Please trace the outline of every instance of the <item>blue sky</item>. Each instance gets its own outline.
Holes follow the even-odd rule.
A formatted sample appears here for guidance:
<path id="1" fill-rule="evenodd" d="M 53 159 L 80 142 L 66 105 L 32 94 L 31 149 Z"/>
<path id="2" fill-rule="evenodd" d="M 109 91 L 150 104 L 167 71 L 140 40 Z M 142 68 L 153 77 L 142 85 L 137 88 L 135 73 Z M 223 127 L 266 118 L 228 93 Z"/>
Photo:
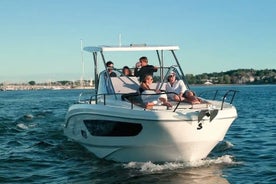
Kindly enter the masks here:
<path id="1" fill-rule="evenodd" d="M 85 0 L 0 0 L 0 41 L 0 65 L 0 82 L 27 82 L 31 80 L 39 81 L 60 80 L 78 80 L 82 73 L 80 45 L 81 38 L 84 46 L 110 44 L 114 45 L 118 44 L 118 35 L 122 34 L 122 44 L 138 43 L 180 45 L 180 50 L 176 53 L 186 74 L 195 74 L 226 71 L 239 68 L 276 69 L 276 0 L 157 0 L 141 0 L 137 1 L 125 0 L 107 0 L 103 1 Z M 85 71 L 85 78 L 91 79 L 92 66 L 89 53 L 84 53 Z M 131 63 L 115 63 L 118 68 Z M 138 60 L 134 58 L 133 65 Z"/>

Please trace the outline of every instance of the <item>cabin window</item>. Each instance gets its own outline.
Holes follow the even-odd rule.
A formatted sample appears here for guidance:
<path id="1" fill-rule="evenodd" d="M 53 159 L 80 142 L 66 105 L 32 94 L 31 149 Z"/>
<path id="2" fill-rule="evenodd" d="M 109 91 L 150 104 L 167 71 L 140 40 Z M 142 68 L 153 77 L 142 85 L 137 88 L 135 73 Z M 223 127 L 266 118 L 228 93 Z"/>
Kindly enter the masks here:
<path id="1" fill-rule="evenodd" d="M 84 120 L 84 123 L 86 127 L 92 136 L 134 136 L 138 135 L 141 131 L 142 129 L 142 125 L 137 123 L 129 123 L 116 121 L 96 120 Z"/>

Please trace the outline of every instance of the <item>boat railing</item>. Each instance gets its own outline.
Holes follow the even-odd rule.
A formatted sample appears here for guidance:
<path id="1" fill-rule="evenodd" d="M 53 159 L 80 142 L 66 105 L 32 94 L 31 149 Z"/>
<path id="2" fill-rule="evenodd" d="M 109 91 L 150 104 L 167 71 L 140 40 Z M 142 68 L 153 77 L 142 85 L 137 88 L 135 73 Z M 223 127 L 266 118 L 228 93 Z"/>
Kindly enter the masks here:
<path id="1" fill-rule="evenodd" d="M 221 111 L 223 109 L 223 105 L 225 101 L 229 94 L 231 95 L 232 93 L 231 99 L 230 97 L 230 102 L 228 103 L 232 104 L 233 101 L 237 92 L 239 91 L 236 90 L 229 90 L 224 94 L 221 106 Z"/>
<path id="2" fill-rule="evenodd" d="M 235 90 L 230 90 L 226 91 L 222 96 L 220 90 L 211 90 L 209 91 L 204 91 L 202 92 L 197 96 L 207 101 L 208 104 L 208 99 L 219 101 L 221 101 L 220 109 L 223 110 L 226 101 L 230 104 L 232 104 L 236 94 L 239 91 Z M 134 105 L 146 108 L 146 104 L 142 101 L 142 97 L 143 95 L 152 96 L 161 95 L 157 93 L 155 94 L 141 94 L 137 92 L 134 93 L 130 93 L 120 94 L 121 93 L 115 94 L 115 95 L 119 95 L 121 96 L 121 100 L 125 101 L 126 100 L 130 102 L 130 108 L 133 109 Z M 100 98 L 105 106 L 107 103 L 107 97 L 112 96 L 113 96 L 114 98 L 114 94 L 92 94 L 88 92 L 84 92 L 79 95 L 79 99 L 78 103 L 87 103 L 92 104 L 93 100 L 97 105 Z M 173 110 L 175 112 L 176 110 L 181 108 L 180 104 L 187 104 L 187 102 L 185 101 L 178 101 L 176 105 Z M 173 92 L 161 92 L 164 94 L 177 94 Z M 205 94 L 210 94 L 208 93 L 213 93 L 213 98 L 209 95 L 206 96 Z M 89 99 L 88 97 L 84 98 L 83 99 L 84 95 L 90 95 Z M 220 97 L 221 95 L 221 99 L 217 99 L 219 95 Z M 188 108 L 193 108 L 193 103 L 192 106 Z"/>
<path id="3" fill-rule="evenodd" d="M 87 103 L 91 104 L 92 99 L 91 98 L 95 96 L 95 93 L 94 93 L 90 91 L 83 91 L 85 92 L 81 92 L 79 95 L 78 102 L 76 103 L 80 103 L 82 104 Z"/>
<path id="4" fill-rule="evenodd" d="M 232 104 L 237 92 L 240 92 L 237 90 L 227 90 L 226 92 L 221 90 L 208 90 L 201 92 L 198 96 L 205 99 L 209 99 L 221 101 L 221 110 L 223 109 L 224 105 L 224 104 L 226 101 L 230 103 L 228 104 Z M 225 94 L 222 94 L 223 93 Z"/>
<path id="5" fill-rule="evenodd" d="M 124 100 L 128 100 L 129 101 L 131 105 L 130 108 L 133 109 L 135 104 L 136 105 L 145 108 L 145 105 L 142 100 L 141 96 L 144 95 L 148 95 L 152 96 L 157 95 L 161 95 L 159 94 L 140 94 L 136 92 L 134 93 L 128 93 L 120 94 L 122 93 L 110 94 L 92 94 L 92 96 L 90 92 L 90 95 L 89 100 L 88 98 L 84 98 L 83 99 L 84 95 L 88 95 L 89 93 L 81 93 L 79 96 L 78 104 L 79 103 L 85 103 L 92 104 L 94 101 L 96 105 L 97 104 L 99 103 L 99 99 L 105 105 L 107 105 L 108 101 L 106 100 L 111 98 L 108 97 L 110 97 L 117 99 L 120 99 L 114 97 L 114 95 L 121 96 L 121 100 L 126 101 Z"/>
<path id="6" fill-rule="evenodd" d="M 92 102 L 95 102 L 96 104 L 98 103 L 98 99 L 100 98 L 97 98 L 102 96 L 103 98 L 104 105 L 106 105 L 106 96 L 114 96 L 114 94 L 92 94 L 88 92 L 82 92 L 81 94 L 80 92 L 79 98 L 77 103 L 82 104 L 92 104 Z M 88 96 L 85 96 L 86 95 Z"/>

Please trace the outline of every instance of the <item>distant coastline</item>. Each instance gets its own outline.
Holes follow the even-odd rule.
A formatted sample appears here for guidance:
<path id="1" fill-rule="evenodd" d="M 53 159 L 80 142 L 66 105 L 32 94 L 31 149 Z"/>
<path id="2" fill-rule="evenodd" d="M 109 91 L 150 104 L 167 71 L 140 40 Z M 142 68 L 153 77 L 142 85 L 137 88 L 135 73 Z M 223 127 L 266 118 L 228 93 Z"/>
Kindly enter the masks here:
<path id="1" fill-rule="evenodd" d="M 60 90 L 77 89 L 94 89 L 94 86 L 63 86 L 57 85 L 59 86 L 53 85 L 55 86 L 39 85 L 31 85 L 13 84 L 8 84 L 10 85 L 2 86 L 0 87 L 0 91 L 9 91 L 26 90 Z"/>
<path id="2" fill-rule="evenodd" d="M 216 84 L 276 84 L 276 69 L 255 70 L 253 69 L 239 69 L 235 70 L 232 70 L 224 72 L 203 73 L 203 74 L 196 75 L 190 74 L 186 74 L 186 79 L 189 84 L 211 85 Z"/>
<path id="3" fill-rule="evenodd" d="M 255 70 L 253 69 L 239 69 L 235 70 L 231 70 L 226 72 L 221 72 L 205 73 L 197 75 L 189 74 L 185 75 L 187 82 L 191 85 L 240 85 L 244 84 L 249 85 L 274 84 L 276 84 L 276 69 Z M 73 89 L 94 89 L 94 81 L 88 80 L 81 80 L 83 81 L 78 80 L 73 82 L 65 80 L 61 81 L 52 82 L 44 83 L 37 83 L 33 80 L 26 83 L 10 83 L 4 82 L 0 83 L 0 91 L 21 90 L 43 90 L 47 89 L 50 90 Z"/>
<path id="4" fill-rule="evenodd" d="M 94 83 L 91 83 L 91 81 L 85 80 L 81 81 L 74 81 L 76 82 L 68 81 L 61 81 L 45 83 L 37 83 L 34 81 L 30 81 L 27 83 L 0 83 L 0 91 L 4 91 L 23 90 L 55 90 L 74 89 L 94 89 Z"/>

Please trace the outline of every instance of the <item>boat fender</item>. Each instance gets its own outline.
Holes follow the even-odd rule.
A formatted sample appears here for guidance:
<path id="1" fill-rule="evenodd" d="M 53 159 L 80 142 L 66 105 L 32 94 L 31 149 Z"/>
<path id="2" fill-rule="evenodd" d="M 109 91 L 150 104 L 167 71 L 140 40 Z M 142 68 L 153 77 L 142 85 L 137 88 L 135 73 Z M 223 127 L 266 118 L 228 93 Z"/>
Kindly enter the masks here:
<path id="1" fill-rule="evenodd" d="M 209 118 L 209 122 L 210 122 L 216 117 L 218 113 L 218 109 L 213 109 L 215 110 L 202 110 L 199 112 L 198 119 L 198 125 L 197 130 L 199 130 L 203 128 L 201 121 L 202 121 L 202 119 L 206 116 L 211 118 Z"/>
<path id="2" fill-rule="evenodd" d="M 203 122 L 201 122 L 204 117 L 207 116 L 209 117 L 209 110 L 201 110 L 198 115 L 198 125 L 197 130 L 199 130 L 203 128 L 202 123 Z"/>
<path id="3" fill-rule="evenodd" d="M 202 110 L 199 112 L 198 119 L 198 123 L 207 115 L 209 118 L 208 113 L 209 115 L 209 110 Z"/>
<path id="4" fill-rule="evenodd" d="M 198 124 L 205 116 L 210 117 L 209 122 L 210 122 L 216 117 L 218 113 L 218 109 L 213 109 L 215 110 L 203 110 L 199 112 L 198 119 Z"/>
<path id="5" fill-rule="evenodd" d="M 211 110 L 210 113 L 210 122 L 216 117 L 218 113 L 218 109 L 213 109 L 215 110 Z"/>

